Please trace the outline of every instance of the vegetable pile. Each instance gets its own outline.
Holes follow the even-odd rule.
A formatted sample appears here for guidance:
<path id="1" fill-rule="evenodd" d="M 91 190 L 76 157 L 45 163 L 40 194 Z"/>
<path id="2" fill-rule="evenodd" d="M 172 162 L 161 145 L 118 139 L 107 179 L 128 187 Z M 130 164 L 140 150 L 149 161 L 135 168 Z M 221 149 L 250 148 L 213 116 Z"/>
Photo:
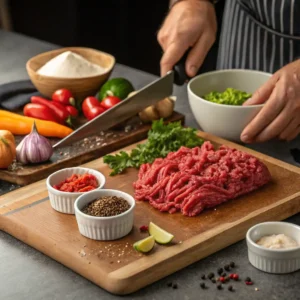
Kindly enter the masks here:
<path id="1" fill-rule="evenodd" d="M 108 155 L 104 156 L 104 161 L 112 170 L 111 176 L 121 173 L 127 168 L 132 167 L 138 168 L 145 163 L 152 163 L 157 157 L 166 157 L 168 153 L 176 151 L 182 146 L 192 148 L 202 144 L 203 140 L 197 136 L 196 129 L 182 127 L 180 122 L 169 123 L 165 126 L 162 119 L 154 122 L 153 121 L 152 128 L 148 133 L 148 139 L 146 143 L 140 144 L 128 154 L 127 152 L 123 151 L 115 155 Z"/>
<path id="2" fill-rule="evenodd" d="M 220 104 L 232 105 L 236 105 L 237 106 L 241 105 L 253 95 L 243 91 L 237 90 L 233 88 L 228 88 L 223 92 L 218 92 L 214 91 L 207 94 L 203 96 L 204 99 L 208 101 Z"/>
<path id="3" fill-rule="evenodd" d="M 44 120 L 55 122 L 63 125 L 72 126 L 72 119 L 78 116 L 78 111 L 76 107 L 75 108 L 76 103 L 70 91 L 66 89 L 59 89 L 52 94 L 52 101 L 38 96 L 31 96 L 31 102 L 24 106 L 23 112 L 25 116 L 39 119 Z"/>

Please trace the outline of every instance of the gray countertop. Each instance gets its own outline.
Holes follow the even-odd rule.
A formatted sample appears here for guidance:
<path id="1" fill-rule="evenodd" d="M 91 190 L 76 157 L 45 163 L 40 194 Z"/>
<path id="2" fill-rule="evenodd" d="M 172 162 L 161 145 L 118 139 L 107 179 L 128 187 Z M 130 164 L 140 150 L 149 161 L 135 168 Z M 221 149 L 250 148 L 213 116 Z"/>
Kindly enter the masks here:
<path id="1" fill-rule="evenodd" d="M 246 244 L 245 239 L 196 263 L 131 295 L 122 297 L 128 299 L 178 299 L 182 300 L 197 299 L 215 300 L 230 299 L 300 299 L 299 290 L 300 272 L 286 275 L 272 275 L 261 272 L 252 267 L 248 261 Z M 3 232 L 0 232 L 0 299 L 13 300 L 32 300 L 103 299 L 101 300 L 122 298 L 108 293 L 67 268 Z M 53 49 L 55 46 L 47 43 L 19 35 L 0 31 L 0 84 L 6 82 L 27 78 L 25 64 L 28 59 L 38 53 Z M 207 290 L 202 290 L 199 286 L 201 275 L 218 270 L 216 269 L 233 260 L 237 265 L 236 271 L 242 277 L 250 276 L 255 283 L 253 286 L 247 286 L 242 282 L 233 283 L 235 291 L 231 292 L 226 289 L 219 291 L 212 283 Z M 293 160 L 289 153 L 289 149 L 300 145 L 300 138 L 290 143 L 276 142 L 250 146 L 254 149 L 293 164 Z M 141 87 L 153 80 L 155 76 L 121 65 L 117 65 L 112 76 L 124 76 L 133 82 L 136 88 Z M 186 125 L 198 127 L 191 113 L 187 100 L 186 87 L 175 88 L 175 93 L 178 97 L 175 109 L 186 115 Z M 13 185 L 0 181 L 0 194 L 14 188 Z M 300 225 L 300 216 L 299 214 L 287 220 Z M 169 281 L 178 283 L 178 289 L 174 290 L 166 285 Z M 259 290 L 255 291 L 256 286 Z"/>

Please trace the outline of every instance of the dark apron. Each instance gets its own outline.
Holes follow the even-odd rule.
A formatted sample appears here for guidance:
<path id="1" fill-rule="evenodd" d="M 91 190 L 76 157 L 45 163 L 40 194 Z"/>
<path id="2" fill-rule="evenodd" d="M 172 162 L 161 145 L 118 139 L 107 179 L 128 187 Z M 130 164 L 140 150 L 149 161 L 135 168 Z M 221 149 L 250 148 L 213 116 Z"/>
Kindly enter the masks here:
<path id="1" fill-rule="evenodd" d="M 230 69 L 234 68 L 259 70 L 267 72 L 273 73 L 290 62 L 300 57 L 300 0 L 226 0 L 222 28 L 217 65 L 217 69 Z"/>

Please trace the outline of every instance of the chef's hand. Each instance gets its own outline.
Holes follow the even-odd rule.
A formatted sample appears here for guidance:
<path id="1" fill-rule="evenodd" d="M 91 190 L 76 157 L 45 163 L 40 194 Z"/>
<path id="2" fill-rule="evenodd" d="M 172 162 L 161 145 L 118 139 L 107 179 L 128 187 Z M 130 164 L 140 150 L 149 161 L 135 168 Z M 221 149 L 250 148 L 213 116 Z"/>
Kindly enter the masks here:
<path id="1" fill-rule="evenodd" d="M 274 74 L 267 83 L 266 83 L 253 94 L 252 98 L 246 101 L 243 105 L 265 104 L 261 110 L 242 132 L 241 136 L 241 140 L 247 143 L 256 142 L 263 142 L 275 138 L 289 141 L 297 137 L 300 132 L 300 59 L 287 65 Z"/>
<path id="2" fill-rule="evenodd" d="M 160 63 L 161 67 L 161 76 L 165 75 L 168 71 L 172 70 L 173 66 L 177 63 L 187 50 L 188 48 L 192 48 L 187 58 L 186 65 L 186 72 L 189 77 L 195 76 L 197 72 L 214 42 L 216 37 L 217 26 L 215 10 L 213 4 L 206 0 L 184 0 L 186 1 L 181 1 L 173 6 L 165 20 L 158 34 L 158 40 L 164 52 L 163 56 Z"/>

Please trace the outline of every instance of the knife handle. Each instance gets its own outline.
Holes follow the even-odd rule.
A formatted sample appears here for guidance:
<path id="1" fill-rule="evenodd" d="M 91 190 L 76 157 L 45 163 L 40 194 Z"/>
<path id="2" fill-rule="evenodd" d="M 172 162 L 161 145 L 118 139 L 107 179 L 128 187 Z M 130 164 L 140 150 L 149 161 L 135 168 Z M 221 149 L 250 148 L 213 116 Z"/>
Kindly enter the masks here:
<path id="1" fill-rule="evenodd" d="M 186 74 L 185 67 L 186 60 L 189 52 L 189 50 L 188 50 L 174 67 L 173 69 L 174 73 L 174 83 L 177 85 L 181 86 L 187 81 L 191 78 Z"/>

